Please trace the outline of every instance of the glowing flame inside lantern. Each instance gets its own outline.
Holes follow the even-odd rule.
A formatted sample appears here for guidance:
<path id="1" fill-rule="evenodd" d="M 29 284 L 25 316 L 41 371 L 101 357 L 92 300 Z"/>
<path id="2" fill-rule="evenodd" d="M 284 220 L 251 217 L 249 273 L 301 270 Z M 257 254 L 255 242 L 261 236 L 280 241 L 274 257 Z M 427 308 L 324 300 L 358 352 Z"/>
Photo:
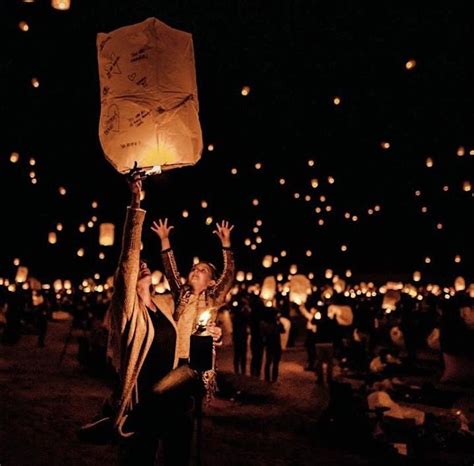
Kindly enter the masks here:
<path id="1" fill-rule="evenodd" d="M 202 312 L 199 317 L 198 320 L 198 325 L 201 327 L 206 327 L 209 322 L 211 318 L 212 314 L 210 310 L 205 310 L 207 311 Z"/>

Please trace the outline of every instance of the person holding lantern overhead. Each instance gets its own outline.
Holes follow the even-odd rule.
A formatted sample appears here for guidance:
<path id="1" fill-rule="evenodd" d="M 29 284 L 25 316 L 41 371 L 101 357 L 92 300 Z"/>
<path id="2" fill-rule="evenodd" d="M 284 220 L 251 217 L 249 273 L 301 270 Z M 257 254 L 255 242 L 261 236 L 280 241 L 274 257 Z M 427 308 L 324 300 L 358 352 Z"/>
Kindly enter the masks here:
<path id="1" fill-rule="evenodd" d="M 107 353 L 118 375 L 119 383 L 100 419 L 81 427 L 78 433 L 80 440 L 91 443 L 109 443 L 114 440 L 119 443 L 119 461 L 121 465 L 154 465 L 161 439 L 165 465 L 189 465 L 193 427 L 192 408 L 180 394 L 172 391 L 161 395 L 156 389 L 165 376 L 178 367 L 178 354 L 179 330 L 174 318 L 175 308 L 171 294 L 158 295 L 152 293 L 151 273 L 146 262 L 140 256 L 142 228 L 146 212 L 140 206 L 142 182 L 138 175 L 130 179 L 131 199 L 124 226 L 121 252 L 114 282 L 114 291 L 104 322 L 109 330 Z M 217 340 L 222 334 L 213 328 L 213 337 Z"/>

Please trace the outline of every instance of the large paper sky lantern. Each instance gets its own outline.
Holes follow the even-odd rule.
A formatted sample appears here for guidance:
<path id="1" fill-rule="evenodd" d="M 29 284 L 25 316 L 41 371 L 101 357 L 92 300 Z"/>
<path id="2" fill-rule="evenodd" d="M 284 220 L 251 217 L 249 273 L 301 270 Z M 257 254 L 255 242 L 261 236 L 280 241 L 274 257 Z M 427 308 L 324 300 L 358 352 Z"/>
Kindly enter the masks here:
<path id="1" fill-rule="evenodd" d="M 191 34 L 172 28 L 155 18 L 149 18 L 143 22 L 120 28 L 109 33 L 98 33 L 97 40 L 101 101 L 101 109 L 99 135 L 106 158 L 120 173 L 126 173 L 137 163 L 139 168 L 159 166 L 164 170 L 195 164 L 200 158 L 202 150 L 202 137 L 198 114 L 199 107 L 198 102 L 193 44 Z"/>
<path id="2" fill-rule="evenodd" d="M 261 298 L 266 301 L 272 301 L 275 295 L 276 291 L 276 281 L 274 277 L 273 276 L 269 276 L 264 279 L 262 287 L 260 293 Z"/>

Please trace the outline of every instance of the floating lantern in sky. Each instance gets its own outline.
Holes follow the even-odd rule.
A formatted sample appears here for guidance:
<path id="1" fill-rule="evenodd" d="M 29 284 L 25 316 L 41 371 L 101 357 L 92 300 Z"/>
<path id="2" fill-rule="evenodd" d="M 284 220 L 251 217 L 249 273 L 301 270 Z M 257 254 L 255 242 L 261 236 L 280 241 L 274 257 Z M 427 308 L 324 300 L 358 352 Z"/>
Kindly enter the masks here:
<path id="1" fill-rule="evenodd" d="M 182 213 L 183 218 L 188 218 L 189 216 L 189 212 L 186 210 L 185 209 Z"/>
<path id="2" fill-rule="evenodd" d="M 63 287 L 62 280 L 60 279 L 56 279 L 53 283 L 53 287 L 56 292 L 61 291 Z"/>
<path id="3" fill-rule="evenodd" d="M 421 279 L 421 273 L 419 271 L 415 271 L 413 274 L 413 281 L 415 282 L 419 282 Z"/>
<path id="4" fill-rule="evenodd" d="M 102 223 L 101 225 L 100 223 L 99 244 L 102 246 L 112 246 L 114 243 L 114 239 L 115 225 L 111 223 Z"/>
<path id="5" fill-rule="evenodd" d="M 461 276 L 457 276 L 454 282 L 454 287 L 456 292 L 463 291 L 464 291 L 466 287 L 464 278 Z"/>
<path id="6" fill-rule="evenodd" d="M 241 90 L 241 95 L 244 96 L 248 96 L 248 95 L 250 92 L 250 87 L 248 86 L 243 86 Z"/>
<path id="7" fill-rule="evenodd" d="M 24 266 L 19 266 L 21 267 L 18 267 L 16 275 L 15 280 L 17 283 L 25 283 L 28 277 L 28 268 Z"/>
<path id="8" fill-rule="evenodd" d="M 79 248 L 81 249 L 77 250 L 77 256 L 82 257 L 84 256 L 84 250 L 83 248 Z"/>
<path id="9" fill-rule="evenodd" d="M 62 231 L 63 227 L 64 226 L 60 223 L 57 223 L 56 228 L 57 231 Z"/>
<path id="10" fill-rule="evenodd" d="M 246 275 L 246 277 L 245 277 L 247 281 L 249 281 L 253 280 L 253 276 L 252 272 L 247 272 Z"/>
<path id="11" fill-rule="evenodd" d="M 283 185 L 287 182 L 286 181 L 284 178 L 280 178 L 279 180 L 279 184 L 282 185 Z"/>
<path id="12" fill-rule="evenodd" d="M 31 83 L 34 88 L 38 88 L 40 84 L 38 79 L 35 77 L 31 79 Z"/>
<path id="13" fill-rule="evenodd" d="M 282 250 L 280 254 L 281 257 L 286 257 L 287 253 L 287 251 L 283 250 Z"/>
<path id="14" fill-rule="evenodd" d="M 311 250 L 307 250 L 305 254 L 307 256 L 305 257 L 310 257 L 312 256 L 312 252 Z"/>
<path id="15" fill-rule="evenodd" d="M 78 230 L 79 228 L 79 232 L 84 233 L 86 230 L 86 226 L 84 224 L 80 224 Z"/>
<path id="16" fill-rule="evenodd" d="M 100 260 L 104 260 L 105 258 L 105 254 L 102 252 L 100 252 L 98 257 L 99 257 Z"/>
<path id="17" fill-rule="evenodd" d="M 342 247 L 340 248 L 342 252 L 346 252 L 348 248 L 347 249 L 347 245 L 344 244 L 340 246 Z"/>
<path id="18" fill-rule="evenodd" d="M 296 274 L 298 269 L 296 264 L 292 264 L 290 267 L 289 271 L 291 275 L 292 275 Z"/>
<path id="19" fill-rule="evenodd" d="M 257 236 L 255 241 L 257 242 L 255 243 L 261 244 L 263 240 L 262 239 L 260 236 Z"/>
<path id="20" fill-rule="evenodd" d="M 19 266 L 20 262 L 20 259 L 18 258 L 14 258 L 13 263 L 15 266 Z"/>
<path id="21" fill-rule="evenodd" d="M 334 184 L 335 182 L 335 178 L 331 176 L 329 176 L 328 179 L 328 183 L 330 184 Z"/>
<path id="22" fill-rule="evenodd" d="M 264 268 L 270 268 L 273 262 L 273 259 L 271 255 L 265 255 L 263 259 L 262 264 Z"/>
<path id="23" fill-rule="evenodd" d="M 258 227 L 262 226 L 263 222 L 262 220 L 258 219 L 256 222 L 256 224 Z"/>
<path id="24" fill-rule="evenodd" d="M 61 10 L 67 10 L 70 8 L 71 2 L 70 0 L 51 0 L 51 5 L 54 9 Z"/>
<path id="25" fill-rule="evenodd" d="M 374 210 L 370 208 L 368 210 L 368 215 L 372 215 L 374 212 Z"/>
<path id="26" fill-rule="evenodd" d="M 407 70 L 411 70 L 415 68 L 416 64 L 416 61 L 414 59 L 410 59 L 405 63 L 405 67 Z"/>
<path id="27" fill-rule="evenodd" d="M 346 269 L 345 275 L 348 279 L 349 278 L 352 276 L 352 272 L 349 268 L 347 271 Z"/>
<path id="28" fill-rule="evenodd" d="M 442 223 L 438 223 L 436 226 L 436 227 L 438 230 L 442 230 L 443 229 L 443 225 Z"/>
<path id="29" fill-rule="evenodd" d="M 316 207 L 315 209 L 315 213 L 319 213 L 317 214 L 321 213 L 322 210 L 321 207 Z"/>
<path id="30" fill-rule="evenodd" d="M 351 214 L 349 212 L 345 212 L 347 213 L 344 213 L 344 218 L 348 220 L 349 219 L 351 218 Z"/>
<path id="31" fill-rule="evenodd" d="M 390 148 L 390 143 L 386 141 L 382 141 L 384 142 L 381 142 L 381 147 L 386 150 Z"/>
<path id="32" fill-rule="evenodd" d="M 331 212 L 332 210 L 332 206 L 328 205 L 325 207 L 326 212 Z"/>
<path id="33" fill-rule="evenodd" d="M 339 104 L 340 106 L 341 101 L 340 97 L 337 96 L 333 98 L 333 101 L 334 105 L 338 106 Z"/>
<path id="34" fill-rule="evenodd" d="M 245 279 L 245 273 L 242 271 L 238 271 L 236 275 L 236 281 L 241 282 L 243 282 Z"/>
<path id="35" fill-rule="evenodd" d="M 374 208 L 375 211 L 378 212 L 381 210 L 381 206 L 380 205 L 376 205 Z"/>
<path id="36" fill-rule="evenodd" d="M 465 155 L 465 150 L 464 146 L 459 146 L 457 150 L 457 156 L 461 157 Z"/>
<path id="37" fill-rule="evenodd" d="M 308 166 L 313 167 L 315 164 L 314 160 L 308 160 Z"/>
<path id="38" fill-rule="evenodd" d="M 295 199 L 299 199 L 300 195 L 297 191 L 295 194 L 294 192 L 294 197 Z"/>
<path id="39" fill-rule="evenodd" d="M 255 165 L 255 169 L 258 170 L 260 170 L 262 168 L 262 164 L 260 163 L 256 163 Z"/>
<path id="40" fill-rule="evenodd" d="M 429 257 L 425 257 L 424 262 L 427 264 L 431 263 L 431 258 Z"/>
<path id="41" fill-rule="evenodd" d="M 198 256 L 194 256 L 193 259 L 193 265 L 195 265 L 199 264 L 200 260 L 200 259 Z"/>
<path id="42" fill-rule="evenodd" d="M 357 215 L 353 215 L 352 217 L 352 221 L 355 222 L 359 221 L 358 220 L 358 216 Z"/>
<path id="43" fill-rule="evenodd" d="M 450 186 L 447 185 L 443 186 L 443 190 L 444 192 L 448 192 L 449 191 L 449 187 Z"/>
<path id="44" fill-rule="evenodd" d="M 201 207 L 204 209 L 208 207 L 208 205 L 207 201 L 203 200 L 202 202 L 201 200 Z"/>
<path id="45" fill-rule="evenodd" d="M 312 189 L 313 187 L 314 189 L 318 187 L 318 183 L 319 184 L 317 179 L 312 179 L 311 182 Z"/>
<path id="46" fill-rule="evenodd" d="M 87 225 L 89 228 L 93 228 L 94 224 L 94 223 L 93 221 L 89 221 L 87 224 Z"/>
<path id="47" fill-rule="evenodd" d="M 96 209 L 98 207 L 98 203 L 95 201 L 93 201 L 91 205 L 93 209 Z"/>
<path id="48" fill-rule="evenodd" d="M 279 258 L 275 256 L 274 258 L 273 256 L 273 261 L 274 263 L 278 263 L 279 262 Z"/>
<path id="49" fill-rule="evenodd" d="M 421 208 L 421 212 L 423 213 L 427 213 L 428 210 L 426 206 L 424 206 Z"/>
<path id="50" fill-rule="evenodd" d="M 434 163 L 433 164 L 433 159 L 430 157 L 429 156 L 426 160 L 426 167 L 431 168 L 432 168 Z"/>
<path id="51" fill-rule="evenodd" d="M 35 178 L 36 176 L 35 172 L 33 171 L 32 170 L 29 174 L 30 179 L 31 178 Z"/>
<path id="52" fill-rule="evenodd" d="M 210 216 L 206 218 L 206 225 L 211 225 L 213 221 L 213 218 Z"/>
<path id="53" fill-rule="evenodd" d="M 29 26 L 27 22 L 25 21 L 20 21 L 18 25 L 19 29 L 24 32 L 27 32 L 29 30 Z"/>
<path id="54" fill-rule="evenodd" d="M 326 197 L 323 195 L 319 197 L 321 203 L 322 201 L 323 203 L 326 201 Z"/>
<path id="55" fill-rule="evenodd" d="M 419 197 L 420 195 L 421 197 L 421 191 L 420 190 L 416 190 L 415 192 L 415 196 Z"/>
<path id="56" fill-rule="evenodd" d="M 259 228 L 258 227 L 254 227 L 253 230 L 252 230 L 254 234 L 257 234 L 259 232 Z"/>
<path id="57" fill-rule="evenodd" d="M 319 219 L 318 221 L 318 225 L 321 226 L 325 225 L 323 224 L 325 223 L 323 219 Z"/>
<path id="58" fill-rule="evenodd" d="M 471 182 L 469 181 L 464 181 L 463 184 L 463 191 L 468 192 L 470 192 L 472 187 L 471 186 Z"/>
<path id="59" fill-rule="evenodd" d="M 260 293 L 260 297 L 264 300 L 266 301 L 273 300 L 274 297 L 276 292 L 276 281 L 274 277 L 273 276 L 269 276 L 264 279 Z"/>
<path id="60" fill-rule="evenodd" d="M 13 163 L 17 163 L 19 159 L 19 153 L 17 152 L 12 152 L 10 156 L 10 162 Z"/>
<path id="61" fill-rule="evenodd" d="M 251 244 L 251 240 L 248 238 L 246 238 L 244 242 L 244 243 L 246 246 L 250 246 Z"/>
<path id="62" fill-rule="evenodd" d="M 37 184 L 37 180 L 38 181 L 36 178 L 32 178 L 31 181 L 32 184 Z"/>
<path id="63" fill-rule="evenodd" d="M 65 188 L 64 187 L 60 187 L 59 190 L 59 194 L 64 196 L 64 194 L 65 196 L 67 192 Z"/>
<path id="64" fill-rule="evenodd" d="M 333 276 L 333 270 L 331 269 L 326 269 L 325 274 L 325 278 L 327 279 L 331 279 Z"/>
<path id="65" fill-rule="evenodd" d="M 231 172 L 232 175 L 236 175 L 238 172 L 237 168 L 233 168 L 232 167 Z"/>
<path id="66" fill-rule="evenodd" d="M 207 148 L 209 152 L 215 151 L 214 150 L 214 146 L 213 144 L 209 144 Z"/>
<path id="67" fill-rule="evenodd" d="M 56 244 L 57 242 L 57 237 L 56 232 L 49 232 L 48 237 L 48 242 L 51 244 Z"/>
<path id="68" fill-rule="evenodd" d="M 454 259 L 455 264 L 456 263 L 460 263 L 461 261 L 461 257 L 460 255 L 456 255 Z"/>
<path id="69" fill-rule="evenodd" d="M 97 44 L 101 93 L 100 139 L 106 158 L 120 173 L 126 173 L 135 166 L 148 169 L 147 174 L 159 173 L 161 170 L 193 165 L 200 159 L 203 145 L 198 113 L 199 109 L 192 37 L 189 33 L 172 28 L 155 18 L 149 18 L 142 22 L 97 35 Z"/>
<path id="70" fill-rule="evenodd" d="M 258 206 L 259 205 L 259 201 L 258 199 L 254 199 L 252 202 L 252 203 L 254 206 Z"/>

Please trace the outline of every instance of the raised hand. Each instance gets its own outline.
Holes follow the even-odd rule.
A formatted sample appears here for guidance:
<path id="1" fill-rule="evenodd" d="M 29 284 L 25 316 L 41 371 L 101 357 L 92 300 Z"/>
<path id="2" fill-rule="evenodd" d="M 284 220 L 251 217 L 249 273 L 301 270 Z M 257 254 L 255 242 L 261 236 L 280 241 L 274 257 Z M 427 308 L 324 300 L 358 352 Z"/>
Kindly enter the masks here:
<path id="1" fill-rule="evenodd" d="M 134 207 L 139 207 L 140 205 L 140 200 L 142 188 L 142 180 L 137 176 L 132 179 L 128 179 L 128 182 L 130 190 L 132 195 L 132 199 L 131 206 Z"/>
<path id="2" fill-rule="evenodd" d="M 162 241 L 168 239 L 170 231 L 174 228 L 174 226 L 168 225 L 168 220 L 166 217 L 163 222 L 162 218 L 158 220 L 158 224 L 155 220 L 152 225 L 151 230 L 157 234 L 161 240 Z"/>
<path id="3" fill-rule="evenodd" d="M 218 228 L 212 232 L 217 235 L 221 241 L 223 247 L 230 247 L 231 243 L 230 238 L 231 231 L 233 230 L 234 226 L 235 225 L 230 225 L 228 221 L 222 221 L 221 224 L 216 223 L 216 228 Z"/>

